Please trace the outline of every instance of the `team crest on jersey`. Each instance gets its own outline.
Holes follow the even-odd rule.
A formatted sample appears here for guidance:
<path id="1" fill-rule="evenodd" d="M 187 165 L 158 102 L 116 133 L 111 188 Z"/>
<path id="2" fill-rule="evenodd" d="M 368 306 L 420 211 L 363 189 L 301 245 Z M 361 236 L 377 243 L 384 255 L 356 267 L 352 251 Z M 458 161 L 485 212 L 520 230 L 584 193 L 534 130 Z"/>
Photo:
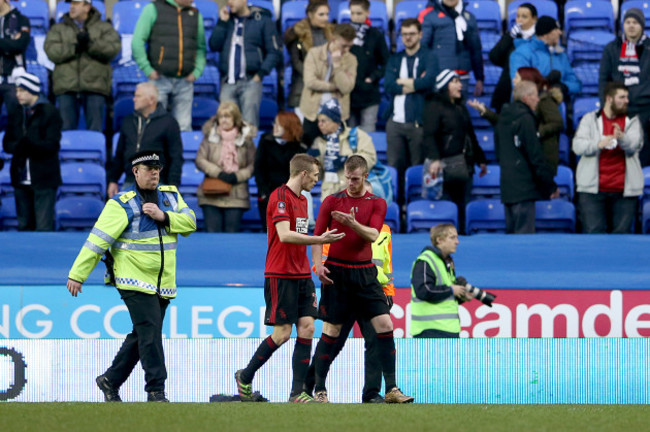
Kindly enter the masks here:
<path id="1" fill-rule="evenodd" d="M 278 202 L 278 212 L 281 213 L 285 213 L 286 211 L 286 204 L 283 202 Z"/>
<path id="2" fill-rule="evenodd" d="M 296 231 L 297 233 L 308 234 L 308 219 L 299 217 L 297 218 L 296 219 Z"/>

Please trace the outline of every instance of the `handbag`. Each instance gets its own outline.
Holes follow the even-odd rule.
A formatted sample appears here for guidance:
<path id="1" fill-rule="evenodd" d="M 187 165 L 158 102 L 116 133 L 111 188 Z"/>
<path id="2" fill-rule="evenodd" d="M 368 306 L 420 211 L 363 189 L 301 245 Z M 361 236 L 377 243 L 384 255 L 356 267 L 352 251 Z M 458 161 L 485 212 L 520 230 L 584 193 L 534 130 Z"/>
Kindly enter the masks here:
<path id="1" fill-rule="evenodd" d="M 464 153 L 449 157 L 442 158 L 444 181 L 459 182 L 466 182 L 470 180 L 470 173 Z"/>
<path id="2" fill-rule="evenodd" d="M 201 184 L 201 188 L 204 194 L 209 195 L 227 195 L 231 193 L 232 185 L 218 178 L 205 177 L 205 178 Z"/>

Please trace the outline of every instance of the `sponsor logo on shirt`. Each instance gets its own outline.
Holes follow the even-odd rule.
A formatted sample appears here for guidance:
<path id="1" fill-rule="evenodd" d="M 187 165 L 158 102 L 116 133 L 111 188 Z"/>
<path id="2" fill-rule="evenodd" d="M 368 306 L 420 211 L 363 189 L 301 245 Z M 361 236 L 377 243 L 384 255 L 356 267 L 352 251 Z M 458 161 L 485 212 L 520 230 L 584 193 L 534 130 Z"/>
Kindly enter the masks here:
<path id="1" fill-rule="evenodd" d="M 296 218 L 296 232 L 304 234 L 308 234 L 308 218 L 302 218 L 298 217 L 300 218 Z"/>

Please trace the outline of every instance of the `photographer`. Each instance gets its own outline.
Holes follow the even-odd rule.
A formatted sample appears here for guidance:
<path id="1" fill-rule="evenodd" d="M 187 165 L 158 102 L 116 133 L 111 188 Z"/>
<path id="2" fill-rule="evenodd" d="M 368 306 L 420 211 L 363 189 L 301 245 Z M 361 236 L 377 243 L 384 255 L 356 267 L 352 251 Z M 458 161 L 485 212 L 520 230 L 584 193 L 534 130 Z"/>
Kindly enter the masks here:
<path id="1" fill-rule="evenodd" d="M 460 321 L 458 311 L 458 305 L 464 301 L 468 301 L 476 297 L 480 291 L 472 287 L 461 277 L 455 277 L 455 267 L 451 254 L 455 253 L 459 243 L 457 230 L 453 224 L 440 224 L 431 228 L 430 235 L 432 246 L 425 247 L 414 263 L 411 276 L 411 322 L 410 331 L 412 336 L 418 338 L 459 338 L 460 330 Z"/>

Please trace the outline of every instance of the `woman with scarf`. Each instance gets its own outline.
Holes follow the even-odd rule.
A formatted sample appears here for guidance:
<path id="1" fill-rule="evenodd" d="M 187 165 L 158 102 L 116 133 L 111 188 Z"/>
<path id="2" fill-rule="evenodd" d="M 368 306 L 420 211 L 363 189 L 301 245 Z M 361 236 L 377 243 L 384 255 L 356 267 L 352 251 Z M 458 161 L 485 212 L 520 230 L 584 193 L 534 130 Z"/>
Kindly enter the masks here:
<path id="1" fill-rule="evenodd" d="M 204 137 L 197 154 L 195 162 L 197 168 L 209 178 L 217 178 L 233 186 L 228 194 L 205 194 L 200 185 L 197 192 L 199 204 L 203 210 L 206 232 L 226 232 L 233 233 L 239 231 L 242 215 L 250 206 L 249 198 L 248 181 L 253 173 L 255 153 L 255 147 L 251 133 L 251 127 L 243 122 L 242 115 L 237 105 L 233 102 L 227 101 L 220 105 L 215 116 L 209 119 L 203 126 L 203 133 Z"/>

